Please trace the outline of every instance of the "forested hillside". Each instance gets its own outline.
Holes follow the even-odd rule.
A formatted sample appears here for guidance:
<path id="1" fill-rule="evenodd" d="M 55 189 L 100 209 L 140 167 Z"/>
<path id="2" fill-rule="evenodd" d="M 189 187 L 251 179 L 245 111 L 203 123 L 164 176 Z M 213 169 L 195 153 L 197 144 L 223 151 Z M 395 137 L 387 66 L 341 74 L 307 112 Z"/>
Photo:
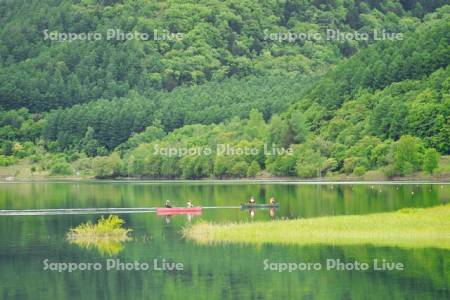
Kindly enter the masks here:
<path id="1" fill-rule="evenodd" d="M 409 175 L 417 171 L 448 172 L 439 163 L 439 156 L 450 154 L 450 69 L 450 7 L 438 1 L 279 1 L 275 2 L 245 1 L 86 1 L 0 1 L 0 59 L 0 132 L 1 146 L 0 165 L 12 165 L 27 162 L 34 173 L 57 175 L 86 174 L 99 177 L 208 178 L 255 177 L 263 171 L 273 176 L 321 177 L 342 174 L 361 176 L 369 172 L 388 177 Z M 151 32 L 155 29 L 184 33 L 184 38 L 177 41 L 85 41 L 59 42 L 42 40 L 42 30 L 65 32 L 101 31 L 112 27 L 130 31 Z M 335 29 L 367 32 L 378 28 L 405 34 L 401 40 L 365 41 L 267 41 L 265 32 L 312 32 L 331 27 Z"/>
<path id="2" fill-rule="evenodd" d="M 111 150 L 129 138 L 131 134 L 141 132 L 150 124 L 160 124 L 164 131 L 168 132 L 187 124 L 207 124 L 218 123 L 235 117 L 246 118 L 251 109 L 255 108 L 262 112 L 267 120 L 273 114 L 287 110 L 290 104 L 299 99 L 304 86 L 309 79 L 303 77 L 266 76 L 239 80 L 231 78 L 220 83 L 213 82 L 198 86 L 184 87 L 176 89 L 170 93 L 160 92 L 149 94 L 144 96 L 136 93 L 126 98 L 117 98 L 110 100 L 99 100 L 83 105 L 77 105 L 69 109 L 61 109 L 50 112 L 46 118 L 46 124 L 44 128 L 44 137 L 48 140 L 56 141 L 60 150 L 65 150 L 77 147 L 90 126 L 94 131 L 94 138 L 98 141 L 98 145 Z"/>
<path id="3" fill-rule="evenodd" d="M 206 126 L 202 125 L 186 126 L 171 133 L 167 137 L 147 136 L 146 143 L 134 143 L 136 149 L 123 152 L 122 146 L 118 149 L 124 158 L 121 162 L 118 155 L 102 161 L 105 165 L 97 165 L 97 170 L 101 176 L 120 175 L 147 176 L 155 178 L 175 178 L 180 177 L 192 179 L 206 177 L 213 175 L 217 177 L 253 177 L 263 169 L 267 169 L 271 174 L 282 176 L 297 176 L 305 178 L 337 173 L 361 175 L 370 170 L 382 170 L 386 176 L 405 175 L 423 169 L 431 172 L 438 167 L 438 153 L 436 149 L 445 154 L 450 152 L 450 125 L 448 120 L 450 113 L 449 85 L 450 69 L 447 67 L 433 72 L 430 76 L 419 80 L 407 80 L 393 84 L 380 91 L 374 92 L 364 91 L 333 112 L 330 120 L 322 122 L 322 126 L 314 131 L 307 117 L 311 115 L 311 110 L 304 111 L 293 106 L 289 114 L 273 115 L 269 122 L 265 122 L 262 114 L 253 110 L 248 121 L 232 120 L 224 124 Z M 193 154 L 183 154 L 183 149 L 193 149 Z M 280 151 L 289 147 L 293 153 Z M 172 156 L 167 155 L 171 148 L 175 150 Z"/>
<path id="4" fill-rule="evenodd" d="M 169 91 L 180 85 L 202 84 L 208 81 L 220 81 L 230 77 L 240 78 L 251 75 L 309 74 L 326 69 L 328 65 L 337 63 L 341 58 L 350 56 L 370 42 L 364 41 L 327 41 L 301 40 L 292 42 L 269 38 L 268 33 L 307 32 L 322 32 L 326 29 L 367 32 L 377 29 L 384 29 L 394 32 L 412 32 L 425 14 L 443 5 L 446 0 L 426 1 L 402 1 L 394 0 L 372 1 L 318 1 L 288 0 L 284 1 L 228 0 L 188 1 L 170 0 L 164 1 L 122 0 L 5 0 L 0 3 L 0 107 L 7 109 L 27 108 L 33 112 L 40 112 L 59 107 L 65 107 L 102 98 L 127 97 L 132 89 L 142 93 L 153 89 Z M 123 32 L 146 32 L 153 39 L 156 32 L 182 33 L 184 38 L 177 40 L 104 40 L 63 42 L 45 39 L 45 31 L 60 33 L 104 33 L 109 29 L 117 29 Z"/>

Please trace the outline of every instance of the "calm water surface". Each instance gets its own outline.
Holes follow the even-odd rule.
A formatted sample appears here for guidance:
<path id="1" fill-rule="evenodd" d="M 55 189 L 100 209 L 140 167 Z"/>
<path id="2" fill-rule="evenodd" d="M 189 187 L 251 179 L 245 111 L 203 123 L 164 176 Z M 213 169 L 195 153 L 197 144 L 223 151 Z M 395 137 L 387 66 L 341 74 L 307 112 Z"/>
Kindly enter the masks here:
<path id="1" fill-rule="evenodd" d="M 307 218 L 330 215 L 361 214 L 392 211 L 407 207 L 430 207 L 450 202 L 450 185 L 432 184 L 382 185 L 252 184 L 162 183 L 127 183 L 85 182 L 79 183 L 0 183 L 0 209 L 88 208 L 119 207 L 158 207 L 167 199 L 182 207 L 188 199 L 203 206 L 235 206 L 252 196 L 262 203 L 272 196 L 276 197 L 282 206 L 271 216 L 268 210 L 258 210 L 252 219 L 248 211 L 233 208 L 205 210 L 202 215 L 189 220 L 187 216 L 159 217 L 155 213 L 123 214 L 126 226 L 133 229 L 131 241 L 85 248 L 67 241 L 66 234 L 70 228 L 88 221 L 95 221 L 101 216 L 92 215 L 0 216 L 0 299 L 251 299 L 450 299 L 450 251 L 435 249 L 408 249 L 368 246 L 304 246 L 198 245 L 182 238 L 180 231 L 184 225 L 205 220 L 217 222 L 247 222 L 285 218 Z M 264 270 L 265 259 L 271 262 L 318 262 L 325 264 L 326 259 L 339 259 L 343 262 L 371 262 L 374 258 L 404 263 L 405 271 L 314 271 L 280 272 Z M 184 271 L 104 271 L 108 258 L 116 258 L 123 262 L 147 262 L 153 265 L 153 259 L 184 263 Z M 43 269 L 45 258 L 52 262 L 101 262 L 104 270 L 96 271 L 56 272 Z"/>

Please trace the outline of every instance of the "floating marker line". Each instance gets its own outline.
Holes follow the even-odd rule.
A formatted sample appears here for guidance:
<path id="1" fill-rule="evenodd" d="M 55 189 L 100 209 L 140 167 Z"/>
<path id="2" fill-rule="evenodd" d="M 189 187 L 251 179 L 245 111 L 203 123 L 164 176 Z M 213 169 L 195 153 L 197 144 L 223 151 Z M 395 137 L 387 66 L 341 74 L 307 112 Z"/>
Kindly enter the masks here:
<path id="1" fill-rule="evenodd" d="M 204 209 L 230 209 L 241 208 L 241 206 L 213 206 L 209 207 L 201 207 Z"/>
<path id="2" fill-rule="evenodd" d="M 36 209 L 14 210 L 0 210 L 0 216 L 21 216 L 44 215 L 66 215 L 89 214 L 100 214 L 113 213 L 117 214 L 134 213 L 139 213 L 156 212 L 157 207 L 142 207 L 138 208 L 85 208 L 51 209 Z M 240 208 L 240 206 L 214 206 L 209 207 L 202 207 L 203 209 L 236 208 Z"/>
<path id="3" fill-rule="evenodd" d="M 39 215 L 67 215 L 74 214 L 72 215 L 81 214 L 97 214 L 114 213 L 118 214 L 129 213 L 135 213 L 154 212 L 157 210 L 154 208 L 83 208 L 76 208 L 72 209 L 40 209 L 18 210 L 0 210 L 0 216 L 16 216 Z"/>
<path id="4" fill-rule="evenodd" d="M 107 211 L 71 211 L 59 212 L 55 211 L 49 212 L 51 211 L 37 212 L 0 212 L 0 216 L 28 216 L 49 215 L 73 215 L 94 214 L 110 214 L 108 213 L 121 214 L 141 213 L 148 212 L 156 212 L 154 211 L 133 211 L 122 210 L 118 211 L 113 211 L 115 212 Z"/>
<path id="5" fill-rule="evenodd" d="M 119 208 L 52 208 L 34 209 L 14 210 L 0 210 L 0 212 L 6 211 L 13 212 L 27 212 L 46 211 L 63 211 L 67 210 L 76 211 L 86 211 L 107 210 L 156 210 L 156 207 L 151 207 L 127 208 L 123 208 L 117 207 Z"/>

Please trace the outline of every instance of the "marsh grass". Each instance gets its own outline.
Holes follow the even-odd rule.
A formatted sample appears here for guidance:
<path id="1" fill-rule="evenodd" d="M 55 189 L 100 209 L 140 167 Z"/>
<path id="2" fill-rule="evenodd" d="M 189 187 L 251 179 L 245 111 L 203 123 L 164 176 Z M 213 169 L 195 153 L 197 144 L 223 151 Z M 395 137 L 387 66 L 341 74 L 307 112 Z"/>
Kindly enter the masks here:
<path id="1" fill-rule="evenodd" d="M 216 243 L 244 243 L 259 244 L 263 243 L 308 245 L 313 244 L 342 245 L 354 245 L 369 244 L 379 246 L 387 246 L 411 248 L 422 248 L 429 247 L 450 249 L 450 204 L 428 208 L 406 208 L 398 211 L 365 215 L 331 216 L 306 219 L 286 220 L 264 222 L 220 224 L 200 223 L 184 229 L 183 234 L 187 238 L 203 244 Z"/>
<path id="2" fill-rule="evenodd" d="M 95 225 L 90 222 L 81 224 L 74 228 L 71 228 L 67 235 L 67 240 L 71 243 L 86 249 L 96 248 L 102 254 L 110 256 L 115 255 L 123 249 L 123 243 L 130 240 L 129 233 L 132 232 L 132 229 L 123 228 L 124 221 L 115 215 L 111 215 L 107 218 L 101 217 Z"/>

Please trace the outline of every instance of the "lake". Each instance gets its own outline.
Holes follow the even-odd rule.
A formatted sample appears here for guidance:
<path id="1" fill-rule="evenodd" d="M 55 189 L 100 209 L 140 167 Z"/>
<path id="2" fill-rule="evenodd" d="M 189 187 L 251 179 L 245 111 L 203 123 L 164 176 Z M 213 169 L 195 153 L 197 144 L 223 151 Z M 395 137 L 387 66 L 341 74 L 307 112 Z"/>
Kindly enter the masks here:
<path id="1" fill-rule="evenodd" d="M 130 242 L 86 247 L 68 242 L 66 236 L 69 229 L 87 221 L 95 222 L 101 215 L 84 214 L 66 215 L 0 216 L 0 299 L 146 299 L 312 299 L 450 299 L 450 251 L 430 248 L 414 249 L 379 247 L 368 245 L 340 247 L 330 245 L 296 246 L 225 244 L 201 245 L 185 240 L 179 231 L 188 224 L 207 220 L 220 223 L 235 222 L 270 221 L 274 219 L 308 218 L 333 215 L 364 214 L 393 211 L 407 207 L 430 207 L 450 202 L 450 184 L 349 184 L 237 183 L 177 182 L 173 183 L 143 182 L 87 182 L 0 183 L 0 209 L 15 209 L 155 207 L 160 206 L 169 198 L 175 206 L 184 206 L 189 198 L 196 204 L 211 208 L 204 210 L 202 215 L 189 218 L 185 215 L 162 217 L 153 212 L 120 215 L 125 221 L 125 227 L 133 229 Z M 372 263 L 374 259 L 402 263 L 405 270 L 382 271 L 368 270 L 328 270 L 324 267 L 318 270 L 279 271 L 266 268 L 265 263 L 318 263 L 324 266 L 327 260 Z M 274 196 L 281 205 L 276 211 L 256 210 L 253 216 L 248 212 L 235 207 L 253 195 L 260 204 Z M 69 272 L 45 269 L 45 260 L 49 263 L 100 263 L 101 269 Z M 148 263 L 150 270 L 106 270 L 108 259 L 117 259 L 123 263 Z M 183 270 L 154 270 L 155 259 L 159 268 L 165 263 L 182 263 Z"/>

